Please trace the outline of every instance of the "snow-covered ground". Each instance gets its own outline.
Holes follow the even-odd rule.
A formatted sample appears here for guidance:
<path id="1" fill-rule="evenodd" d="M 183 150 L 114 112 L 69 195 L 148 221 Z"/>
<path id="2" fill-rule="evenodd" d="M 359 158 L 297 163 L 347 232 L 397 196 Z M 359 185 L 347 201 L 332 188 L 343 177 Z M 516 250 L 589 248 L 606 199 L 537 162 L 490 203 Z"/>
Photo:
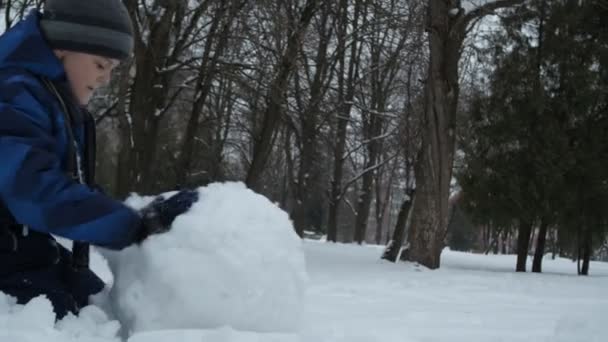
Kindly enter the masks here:
<path id="1" fill-rule="evenodd" d="M 363 341 L 374 342 L 408 341 L 430 342 L 434 341 L 469 342 L 505 341 L 584 342 L 605 341 L 608 335 L 608 263 L 591 263 L 591 277 L 576 277 L 576 267 L 571 261 L 562 259 L 545 261 L 546 274 L 517 274 L 512 272 L 515 256 L 487 256 L 445 251 L 442 270 L 431 271 L 408 264 L 391 264 L 377 260 L 382 248 L 374 246 L 365 247 L 305 241 L 304 246 L 310 279 L 300 334 L 243 332 L 226 327 L 211 330 L 150 332 L 136 334 L 128 342 L 194 341 L 269 342 Z M 47 334 L 46 342 L 64 341 L 117 342 L 117 338 L 111 338 L 117 329 L 115 322 L 104 322 L 100 312 L 88 312 L 78 323 L 60 324 L 60 332 L 53 330 L 51 321 L 37 320 L 51 310 L 40 302 L 27 305 L 28 314 L 6 316 L 5 305 L 0 301 L 0 341 L 39 341 L 40 334 Z M 36 331 L 29 340 L 27 330 Z"/>
<path id="2" fill-rule="evenodd" d="M 304 247 L 311 280 L 307 300 L 304 341 L 358 341 L 381 342 L 394 341 L 409 342 L 450 341 L 454 342 L 539 341 L 606 341 L 608 337 L 608 263 L 591 263 L 591 277 L 577 277 L 575 264 L 568 260 L 546 260 L 544 264 L 545 274 L 513 273 L 516 256 L 477 255 L 446 250 L 442 255 L 443 268 L 433 271 L 405 263 L 391 264 L 378 260 L 383 248 L 378 246 L 331 245 L 315 242 L 307 242 Z"/>
<path id="3" fill-rule="evenodd" d="M 120 338 L 120 324 L 94 305 L 86 308 L 78 318 L 71 316 L 55 324 L 50 303 L 41 297 L 24 306 L 15 304 L 11 298 L 0 294 L 0 342 L 61 342 L 65 341 L 104 342 L 218 341 L 223 342 L 440 342 L 535 341 L 549 342 L 606 341 L 608 334 L 608 263 L 591 263 L 591 277 L 576 277 L 576 265 L 567 259 L 545 260 L 544 274 L 514 273 L 515 256 L 490 256 L 444 251 L 442 258 L 442 269 L 433 271 L 407 263 L 394 264 L 379 260 L 382 246 L 357 246 L 296 239 L 284 213 L 271 203 L 238 184 L 211 186 L 203 192 L 202 199 L 189 214 L 177 221 L 172 232 L 154 239 L 139 252 L 132 249 L 122 256 L 110 256 L 110 266 L 97 252 L 92 257 L 93 266 L 106 281 L 116 284 L 113 294 L 109 297 L 129 336 Z M 126 268 L 116 267 L 117 262 L 127 264 Z M 116 272 L 113 278 L 110 267 Z"/>

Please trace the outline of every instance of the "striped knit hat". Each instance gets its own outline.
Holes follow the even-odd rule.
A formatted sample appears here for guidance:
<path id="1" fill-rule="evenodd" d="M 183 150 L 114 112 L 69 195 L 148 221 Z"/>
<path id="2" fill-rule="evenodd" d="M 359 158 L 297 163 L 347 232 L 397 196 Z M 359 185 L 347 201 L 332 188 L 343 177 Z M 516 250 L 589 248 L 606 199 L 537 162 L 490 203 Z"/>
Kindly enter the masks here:
<path id="1" fill-rule="evenodd" d="M 40 24 L 42 31 L 53 49 L 75 51 L 97 55 L 120 60 L 127 58 L 131 54 L 133 47 L 133 32 L 132 23 L 126 8 L 121 0 L 46 0 Z"/>

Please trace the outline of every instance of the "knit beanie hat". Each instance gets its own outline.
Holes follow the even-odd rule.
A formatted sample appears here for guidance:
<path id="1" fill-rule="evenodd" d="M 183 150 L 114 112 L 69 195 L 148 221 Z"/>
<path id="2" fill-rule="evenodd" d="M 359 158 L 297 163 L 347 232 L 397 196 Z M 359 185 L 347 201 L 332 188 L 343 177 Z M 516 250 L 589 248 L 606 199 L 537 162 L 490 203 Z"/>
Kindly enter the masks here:
<path id="1" fill-rule="evenodd" d="M 133 43 L 133 28 L 128 12 L 121 0 L 46 0 L 40 24 L 42 31 L 52 48 L 87 53 L 120 60 L 127 58 L 132 53 Z"/>

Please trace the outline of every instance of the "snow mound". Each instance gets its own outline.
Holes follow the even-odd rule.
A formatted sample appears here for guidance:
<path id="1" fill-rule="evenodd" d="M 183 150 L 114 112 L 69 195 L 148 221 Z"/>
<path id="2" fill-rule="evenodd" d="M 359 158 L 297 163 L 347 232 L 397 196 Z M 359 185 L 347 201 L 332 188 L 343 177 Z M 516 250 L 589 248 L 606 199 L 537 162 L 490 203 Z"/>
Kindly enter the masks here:
<path id="1" fill-rule="evenodd" d="M 178 217 L 169 233 L 153 236 L 139 246 L 131 247 L 119 252 L 104 251 L 114 275 L 114 285 L 110 295 L 115 313 L 129 334 L 144 331 L 170 329 L 211 329 L 226 326 L 239 330 L 263 332 L 296 332 L 299 326 L 307 277 L 301 241 L 295 232 L 287 214 L 266 198 L 248 189 L 241 183 L 216 183 L 199 189 L 200 198 L 187 213 Z M 139 209 L 153 199 L 134 195 L 126 203 Z"/>
<path id="2" fill-rule="evenodd" d="M 0 292 L 0 341 L 23 342 L 68 342 L 72 341 L 87 342 L 119 342 L 118 333 L 121 325 L 116 321 L 110 321 L 102 310 L 94 306 L 90 306 L 83 308 L 78 317 L 69 314 L 62 320 L 56 323 L 52 305 L 46 297 L 42 296 L 33 299 L 25 305 L 16 304 L 16 299 Z"/>

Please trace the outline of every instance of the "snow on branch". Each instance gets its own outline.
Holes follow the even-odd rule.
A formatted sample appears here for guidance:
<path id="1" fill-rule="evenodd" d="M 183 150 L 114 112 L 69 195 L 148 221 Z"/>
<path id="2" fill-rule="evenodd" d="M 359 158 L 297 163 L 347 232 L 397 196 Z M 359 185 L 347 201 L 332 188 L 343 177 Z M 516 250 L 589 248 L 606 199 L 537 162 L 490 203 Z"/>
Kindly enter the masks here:
<path id="1" fill-rule="evenodd" d="M 464 7 L 466 13 L 463 19 L 465 24 L 468 25 L 468 23 L 476 19 L 486 15 L 494 13 L 497 10 L 503 8 L 521 4 L 528 0 L 496 0 L 492 1 L 486 0 L 466 0 L 462 2 L 463 9 Z"/>

